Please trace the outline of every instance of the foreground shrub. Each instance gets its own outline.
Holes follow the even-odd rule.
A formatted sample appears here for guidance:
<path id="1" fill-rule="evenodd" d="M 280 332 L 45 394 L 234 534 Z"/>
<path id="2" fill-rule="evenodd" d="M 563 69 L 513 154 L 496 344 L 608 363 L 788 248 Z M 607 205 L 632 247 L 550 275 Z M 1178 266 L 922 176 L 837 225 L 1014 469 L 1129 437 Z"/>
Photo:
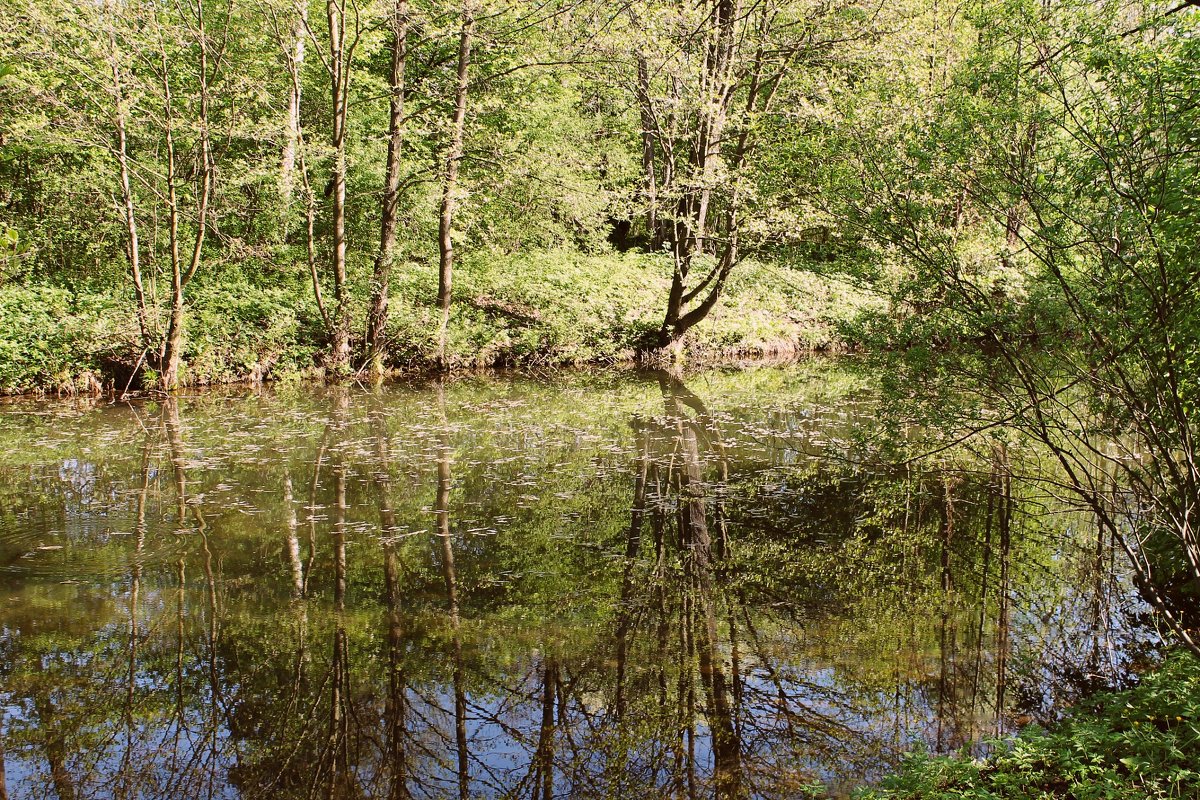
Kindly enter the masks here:
<path id="1" fill-rule="evenodd" d="M 1079 800 L 1135 800 L 1200 797 L 1200 663 L 1192 655 L 1180 652 L 1168 658 L 1164 665 L 1131 690 L 1096 695 L 1049 731 L 1030 727 L 1010 742 L 998 744 L 998 751 L 985 760 L 915 754 L 907 759 L 898 775 L 886 781 L 882 788 L 863 792 L 861 800 L 934 800 L 1002 798 L 1009 800 L 1072 798 Z"/>

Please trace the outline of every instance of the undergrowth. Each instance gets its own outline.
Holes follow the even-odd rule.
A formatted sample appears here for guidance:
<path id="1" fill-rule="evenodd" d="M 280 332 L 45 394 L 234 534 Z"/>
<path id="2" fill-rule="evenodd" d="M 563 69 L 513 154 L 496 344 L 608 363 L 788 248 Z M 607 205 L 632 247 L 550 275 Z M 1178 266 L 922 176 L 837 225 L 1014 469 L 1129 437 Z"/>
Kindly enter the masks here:
<path id="1" fill-rule="evenodd" d="M 670 261 L 664 257 L 636 253 L 587 255 L 563 251 L 533 251 L 510 256 L 476 254 L 463 260 L 456 272 L 447 354 L 452 366 L 556 365 L 630 360 L 659 327 L 670 280 Z M 31 284 L 0 284 L 0 393 L 80 391 L 101 385 L 118 390 L 153 380 L 154 348 L 146 352 L 136 325 L 131 294 L 109 288 Z M 251 265 L 202 271 L 188 288 L 182 382 L 194 385 L 297 376 L 318 370 L 327 339 L 305 270 L 295 267 Z M 696 359 L 726 356 L 791 354 L 839 347 L 839 329 L 868 301 L 831 280 L 748 261 L 736 269 L 716 310 L 686 336 L 685 349 Z M 387 334 L 390 370 L 428 367 L 436 346 L 436 273 L 426 265 L 397 264 L 393 278 Z M 349 287 L 355 338 L 360 343 L 365 325 L 367 287 L 364 281 Z M 165 322 L 165 297 L 152 286 L 151 331 L 161 331 Z"/>
<path id="2" fill-rule="evenodd" d="M 1049 800 L 1056 797 L 1078 800 L 1161 800 L 1169 798 L 1200 798 L 1200 662 L 1188 652 L 1177 652 L 1130 690 L 1096 695 L 1076 708 L 1051 731 L 1031 726 L 1010 742 L 998 742 L 996 752 L 985 760 L 915 753 L 906 760 L 898 774 L 878 788 L 861 792 L 858 800 Z"/>

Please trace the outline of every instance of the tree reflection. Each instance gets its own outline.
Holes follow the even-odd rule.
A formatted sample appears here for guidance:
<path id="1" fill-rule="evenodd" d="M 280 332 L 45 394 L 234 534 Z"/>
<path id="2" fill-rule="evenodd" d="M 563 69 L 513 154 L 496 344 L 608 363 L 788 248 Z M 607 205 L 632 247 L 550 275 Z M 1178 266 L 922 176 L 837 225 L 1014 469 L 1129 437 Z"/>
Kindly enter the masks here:
<path id="1" fill-rule="evenodd" d="M 408 686 L 405 655 L 406 649 L 401 568 L 397 542 L 398 528 L 396 512 L 391 499 L 393 488 L 391 475 L 392 467 L 391 441 L 386 426 L 386 414 L 381 404 L 377 403 L 371 409 L 371 425 L 378 432 L 374 438 L 376 462 L 373 474 L 379 511 L 380 539 L 383 555 L 384 592 L 387 632 L 387 688 L 384 712 L 385 738 L 385 762 L 389 776 L 387 797 L 391 800 L 407 800 L 411 797 L 408 787 L 407 740 L 408 726 Z"/>
<path id="2" fill-rule="evenodd" d="M 606 417 L 604 436 L 539 417 L 545 410 L 452 382 L 405 394 L 333 389 L 280 430 L 254 416 L 228 434 L 248 443 L 229 455 L 200 432 L 235 406 L 167 398 L 121 462 L 87 474 L 119 533 L 94 548 L 112 557 L 89 583 L 30 583 L 0 620 L 10 634 L 0 664 L 10 706 L 0 737 L 21 797 L 241 796 L 246 798 L 593 797 L 745 798 L 794 796 L 816 778 L 843 788 L 880 772 L 914 743 L 955 750 L 1010 725 L 1011 711 L 1038 705 L 1068 668 L 1091 675 L 1111 668 L 1112 609 L 1119 601 L 1110 542 L 1091 536 L 1079 573 L 1060 589 L 1042 591 L 1054 562 L 1016 485 L 1008 453 L 999 449 L 967 468 L 863 470 L 827 458 L 801 438 L 832 426 L 803 411 L 746 412 L 666 373 L 640 385 L 653 399 Z M 62 488 L 47 508 L 64 526 L 91 513 L 83 490 Z M 1057 666 L 1036 655 L 1064 638 L 1077 642 L 1078 653 Z M 81 484 L 62 467 L 48 485 Z M 88 608 L 87 614 L 46 613 L 58 607 Z M 504 402 L 519 410 L 495 423 Z"/>
<path id="3" fill-rule="evenodd" d="M 2 710 L 0 710 L 0 800 L 8 800 L 7 780 L 5 766 L 4 733 L 4 715 Z"/>
<path id="4" fill-rule="evenodd" d="M 464 673 L 458 588 L 450 515 L 451 467 L 452 450 L 446 415 L 444 387 L 439 383 L 437 387 L 438 414 L 440 419 L 437 455 L 437 492 L 434 511 L 437 521 L 437 539 L 440 549 L 440 562 L 444 580 L 451 635 L 451 653 L 453 668 L 453 690 L 457 792 L 460 800 L 465 800 L 469 795 L 469 755 L 467 735 L 467 702 Z"/>

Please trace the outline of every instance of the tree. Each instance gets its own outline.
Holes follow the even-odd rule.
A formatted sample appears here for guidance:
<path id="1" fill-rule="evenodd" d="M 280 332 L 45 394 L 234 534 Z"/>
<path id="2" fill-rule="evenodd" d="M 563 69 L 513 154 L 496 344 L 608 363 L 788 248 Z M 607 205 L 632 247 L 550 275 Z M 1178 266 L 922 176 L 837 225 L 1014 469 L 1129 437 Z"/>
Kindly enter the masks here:
<path id="1" fill-rule="evenodd" d="M 379 251 L 375 259 L 366 337 L 366 349 L 373 377 L 379 378 L 382 374 L 388 306 L 389 279 L 396 246 L 400 193 L 401 154 L 403 143 L 405 85 L 405 71 L 408 47 L 409 13 L 407 0 L 396 0 L 390 22 L 392 36 L 389 78 L 388 146 L 381 214 Z"/>
<path id="2" fill-rule="evenodd" d="M 325 65 L 331 80 L 331 110 L 330 131 L 333 156 L 329 192 L 332 196 L 332 266 L 335 308 L 333 316 L 328 366 L 335 374 L 347 372 L 350 361 L 350 301 L 347 284 L 346 203 L 346 159 L 349 95 L 354 54 L 360 40 L 361 30 L 357 4 L 354 13 L 355 35 L 347 40 L 346 0 L 326 0 L 326 15 L 329 53 Z"/>
<path id="3" fill-rule="evenodd" d="M 475 9 L 472 0 L 465 0 L 462 6 L 457 63 L 457 76 L 451 136 L 446 152 L 438 226 L 439 263 L 437 303 L 440 313 L 437 341 L 436 362 L 443 368 L 447 365 L 446 342 L 451 303 L 454 260 L 453 227 L 457 199 L 459 170 L 462 157 L 469 85 L 469 74 L 471 62 L 471 50 L 475 26 Z"/>
<path id="4" fill-rule="evenodd" d="M 165 143 L 167 197 L 169 222 L 171 277 L 171 303 L 167 330 L 160 354 L 160 379 L 163 390 L 172 391 L 179 387 L 179 372 L 183 349 L 184 291 L 201 266 L 207 228 L 209 207 L 213 186 L 213 155 L 211 139 L 210 96 L 211 69 L 218 74 L 223 65 L 223 43 L 217 52 L 211 54 L 203 0 L 195 0 L 195 5 L 186 7 L 185 12 L 190 18 L 182 20 L 182 41 L 196 46 L 195 87 L 197 154 L 198 166 L 195 171 L 195 220 L 190 257 L 185 268 L 180 252 L 180 212 L 176 135 L 177 122 L 172 70 L 167 51 L 167 32 L 158 27 L 159 63 L 163 108 L 163 132 Z"/>
<path id="5" fill-rule="evenodd" d="M 860 187 L 843 195 L 841 212 L 859 235 L 900 264 L 893 281 L 893 319 L 878 322 L 892 343 L 907 346 L 929 383 L 935 364 L 950 383 L 978 392 L 985 410 L 974 422 L 982 431 L 1011 425 L 1035 443 L 1066 477 L 1045 473 L 1040 479 L 1073 496 L 1126 551 L 1144 594 L 1182 642 L 1200 653 L 1196 598 L 1200 596 L 1200 550 L 1195 503 L 1200 487 L 1195 444 L 1197 372 L 1200 356 L 1196 253 L 1200 251 L 1191 199 L 1200 187 L 1200 162 L 1192 145 L 1200 115 L 1194 12 L 1180 7 L 1163 12 L 1130 5 L 1056 7 L 1020 2 L 982 6 L 971 18 L 979 33 L 972 56 L 962 62 L 940 107 L 869 140 L 853 154 Z"/>
<path id="6" fill-rule="evenodd" d="M 141 269 L 138 227 L 129 161 L 126 118 L 128 105 L 122 75 L 123 52 L 119 46 L 116 32 L 117 16 L 115 5 L 106 1 L 104 12 L 107 23 L 107 58 L 112 81 L 115 139 L 114 155 L 117 161 L 122 204 L 127 236 L 126 249 L 130 272 L 130 278 L 135 300 L 138 326 L 144 348 L 149 349 L 152 345 L 149 325 L 147 304 Z"/>
<path id="7" fill-rule="evenodd" d="M 663 322 L 652 343 L 678 359 L 684 335 L 707 316 L 717 304 L 729 276 L 744 255 L 742 216 L 754 194 L 754 155 L 776 101 L 799 71 L 827 69 L 837 46 L 848 39 L 873 36 L 873 27 L 857 5 L 779 1 L 744 5 L 737 0 L 710 0 L 683 6 L 645 2 L 629 5 L 617 46 L 623 48 L 627 65 L 626 80 L 639 112 L 642 171 L 642 199 L 648 239 L 653 247 L 665 246 L 672 256 L 672 277 Z M 859 33 L 849 36 L 841 29 L 846 20 L 859 24 Z"/>

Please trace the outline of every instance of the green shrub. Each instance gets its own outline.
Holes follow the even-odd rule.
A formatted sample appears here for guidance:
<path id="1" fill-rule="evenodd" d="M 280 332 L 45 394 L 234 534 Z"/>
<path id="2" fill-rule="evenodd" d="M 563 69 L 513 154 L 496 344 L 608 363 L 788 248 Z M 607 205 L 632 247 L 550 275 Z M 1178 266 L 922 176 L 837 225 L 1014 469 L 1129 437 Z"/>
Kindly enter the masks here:
<path id="1" fill-rule="evenodd" d="M 0 392 L 11 393 L 43 389 L 68 388 L 83 373 L 103 374 L 112 362 L 126 357 L 137 339 L 134 319 L 123 307 L 119 299 L 106 294 L 74 293 L 64 288 L 46 285 L 2 285 L 0 289 Z"/>
<path id="2" fill-rule="evenodd" d="M 454 362 L 463 364 L 528 363 L 572 363 L 616 360 L 629 357 L 662 323 L 672 266 L 668 256 L 632 252 L 584 255 L 573 251 L 534 251 L 512 256 L 476 253 L 463 260 L 455 276 L 455 302 L 448 333 L 448 352 Z M 747 261 L 735 270 L 716 310 L 687 335 L 686 346 L 699 356 L 809 351 L 837 346 L 839 323 L 857 313 L 868 299 L 830 279 Z M 412 267 L 401 270 L 395 282 L 389 333 L 397 362 L 431 356 L 434 346 L 436 277 L 431 269 Z"/>
<path id="3" fill-rule="evenodd" d="M 260 286 L 236 276 L 227 276 L 218 281 L 208 281 L 192 290 L 186 324 L 187 339 L 184 355 L 187 365 L 187 380 L 192 383 L 217 383 L 243 379 L 252 375 L 262 378 L 267 371 L 276 374 L 299 371 L 311 367 L 323 333 L 315 322 L 319 316 L 310 292 L 299 286 Z"/>
<path id="4" fill-rule="evenodd" d="M 1186 652 L 1177 652 L 1132 690 L 1098 695 L 1076 709 L 1050 732 L 1031 726 L 1010 742 L 997 743 L 997 753 L 984 760 L 914 754 L 905 761 L 899 774 L 887 780 L 881 788 L 862 792 L 860 800 L 921 800 L 1074 798 L 1078 800 L 1136 800 L 1200 797 L 1200 661 Z"/>

